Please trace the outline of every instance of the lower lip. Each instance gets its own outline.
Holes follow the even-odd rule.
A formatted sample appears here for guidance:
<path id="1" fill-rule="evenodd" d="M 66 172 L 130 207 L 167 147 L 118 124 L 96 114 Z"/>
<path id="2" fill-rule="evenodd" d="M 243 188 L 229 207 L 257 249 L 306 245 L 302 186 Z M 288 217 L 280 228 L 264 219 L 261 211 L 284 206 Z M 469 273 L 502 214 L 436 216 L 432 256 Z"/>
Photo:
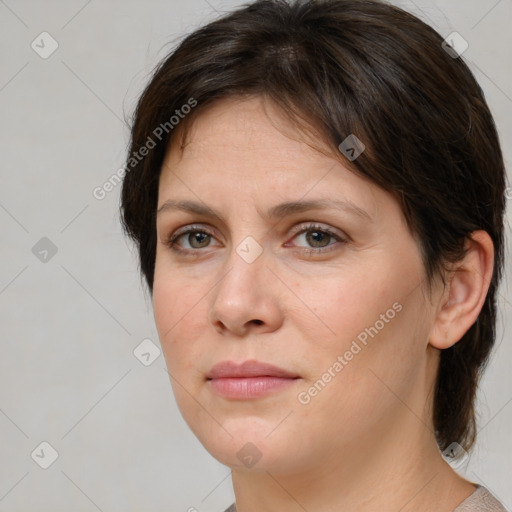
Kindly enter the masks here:
<path id="1" fill-rule="evenodd" d="M 296 378 L 287 378 L 264 376 L 259 377 L 241 378 L 219 378 L 209 380 L 212 390 L 223 397 L 237 399 L 247 399 L 261 397 L 283 389 L 295 382 Z"/>

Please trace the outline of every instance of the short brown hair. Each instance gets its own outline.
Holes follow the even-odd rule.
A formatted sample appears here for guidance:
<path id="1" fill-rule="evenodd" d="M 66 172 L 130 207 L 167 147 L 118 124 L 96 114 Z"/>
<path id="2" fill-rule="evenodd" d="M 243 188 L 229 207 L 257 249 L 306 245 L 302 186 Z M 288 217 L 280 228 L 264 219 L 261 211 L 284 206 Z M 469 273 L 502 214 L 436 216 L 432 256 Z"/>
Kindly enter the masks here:
<path id="1" fill-rule="evenodd" d="M 356 160 L 345 165 L 395 195 L 404 213 L 410 230 L 419 242 L 428 284 L 437 273 L 442 277 L 446 262 L 458 262 L 464 254 L 464 241 L 474 230 L 485 230 L 493 241 L 495 254 L 492 281 L 480 315 L 461 340 L 441 353 L 435 390 L 433 419 L 437 441 L 441 451 L 455 441 L 469 451 L 476 439 L 475 400 L 477 386 L 495 340 L 496 296 L 503 265 L 503 218 L 505 206 L 505 170 L 497 132 L 482 91 L 463 59 L 450 54 L 442 46 L 443 39 L 435 30 L 407 12 L 377 0 L 259 0 L 239 8 L 190 34 L 158 65 L 134 112 L 127 163 L 131 164 L 122 184 L 121 219 L 125 232 L 136 242 L 140 258 L 140 269 L 152 294 L 156 247 L 156 213 L 159 178 L 163 159 L 173 134 L 168 119 L 192 98 L 198 105 L 180 123 L 181 131 L 207 106 L 220 99 L 236 95 L 260 95 L 271 99 L 302 129 L 315 127 L 318 138 L 339 155 L 338 145 L 350 134 L 355 134 L 367 148 Z M 149 140 L 157 127 L 162 127 L 157 145 L 142 160 L 130 160 Z"/>

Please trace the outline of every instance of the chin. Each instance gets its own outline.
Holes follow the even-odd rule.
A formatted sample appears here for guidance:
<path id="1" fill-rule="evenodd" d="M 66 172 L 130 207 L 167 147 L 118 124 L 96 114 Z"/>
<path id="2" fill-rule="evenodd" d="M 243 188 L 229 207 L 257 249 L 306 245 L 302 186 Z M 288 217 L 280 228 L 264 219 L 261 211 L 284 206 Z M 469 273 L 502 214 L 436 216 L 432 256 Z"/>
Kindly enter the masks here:
<path id="1" fill-rule="evenodd" d="M 282 473 L 290 473 L 297 469 L 297 464 L 300 464 L 300 455 L 297 451 L 298 445 L 301 446 L 300 438 L 295 440 L 293 435 L 282 425 L 275 430 L 276 422 L 271 425 L 266 421 L 248 417 L 237 420 L 225 421 L 224 425 L 229 434 L 217 425 L 204 431 L 195 431 L 196 436 L 207 451 L 218 461 L 234 470 L 257 472 Z"/>

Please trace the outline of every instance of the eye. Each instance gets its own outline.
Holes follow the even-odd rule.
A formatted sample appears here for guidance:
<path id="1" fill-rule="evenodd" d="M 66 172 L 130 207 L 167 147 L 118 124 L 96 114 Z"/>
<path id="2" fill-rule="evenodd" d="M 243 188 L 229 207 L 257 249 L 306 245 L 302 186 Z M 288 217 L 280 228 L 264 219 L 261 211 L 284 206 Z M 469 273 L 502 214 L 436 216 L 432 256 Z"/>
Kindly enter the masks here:
<path id="1" fill-rule="evenodd" d="M 179 230 L 171 235 L 166 242 L 166 245 L 176 252 L 183 252 L 192 253 L 197 249 L 201 249 L 209 246 L 209 243 L 214 235 L 204 228 L 195 226 L 189 226 L 187 229 Z M 183 242 L 185 243 L 185 247 L 183 246 Z M 180 243 L 178 242 L 184 240 Z"/>
<path id="2" fill-rule="evenodd" d="M 330 230 L 330 229 L 324 227 L 316 224 L 308 224 L 310 225 L 304 226 L 294 235 L 294 239 L 304 240 L 307 245 L 299 245 L 299 247 L 304 247 L 308 253 L 321 253 L 326 251 L 322 249 L 335 245 L 336 242 L 347 243 L 348 240 Z M 335 243 L 328 243 L 333 241 Z M 328 249 L 329 252 L 332 249 Z"/>
<path id="3" fill-rule="evenodd" d="M 298 231 L 294 234 L 293 239 L 303 239 L 307 245 L 299 245 L 296 247 L 302 247 L 301 251 L 313 254 L 320 254 L 335 249 L 330 247 L 336 245 L 336 242 L 343 243 L 349 243 L 347 239 L 325 227 L 315 224 L 311 224 L 304 226 L 300 226 Z M 214 237 L 213 233 L 203 227 L 192 225 L 172 233 L 166 241 L 166 245 L 176 252 L 191 255 L 200 255 L 200 250 L 211 246 L 210 242 Z M 289 247 L 290 243 L 286 243 L 284 247 Z"/>

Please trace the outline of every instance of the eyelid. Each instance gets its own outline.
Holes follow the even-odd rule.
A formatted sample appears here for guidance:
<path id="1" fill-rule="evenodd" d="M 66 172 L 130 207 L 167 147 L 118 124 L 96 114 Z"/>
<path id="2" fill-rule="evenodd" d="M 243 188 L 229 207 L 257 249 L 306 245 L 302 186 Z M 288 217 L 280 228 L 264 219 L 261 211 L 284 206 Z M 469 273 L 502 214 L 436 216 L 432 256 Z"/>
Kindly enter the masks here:
<path id="1" fill-rule="evenodd" d="M 337 237 L 342 240 L 348 240 L 349 236 L 343 233 L 338 233 L 336 229 L 318 222 L 310 221 L 306 221 L 292 228 L 292 234 L 294 237 L 298 234 L 316 229 L 320 231 L 323 231 L 328 233 L 334 237 Z"/>
<path id="2" fill-rule="evenodd" d="M 174 238 L 193 231 L 203 231 L 214 236 L 213 231 L 213 227 L 207 224 L 188 224 L 174 230 L 170 235 L 169 238 Z"/>

